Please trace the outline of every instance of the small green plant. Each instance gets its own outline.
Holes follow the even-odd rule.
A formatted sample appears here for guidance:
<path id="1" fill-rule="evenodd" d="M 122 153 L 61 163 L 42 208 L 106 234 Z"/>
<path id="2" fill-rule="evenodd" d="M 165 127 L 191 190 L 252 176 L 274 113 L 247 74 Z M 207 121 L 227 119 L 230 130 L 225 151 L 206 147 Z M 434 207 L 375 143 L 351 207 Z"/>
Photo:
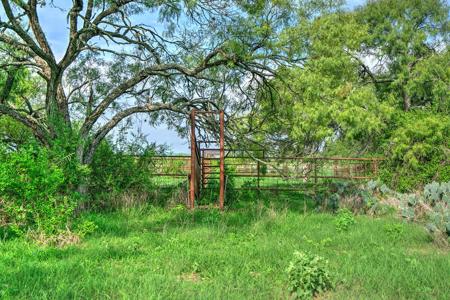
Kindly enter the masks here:
<path id="1" fill-rule="evenodd" d="M 317 248 L 318 249 L 324 249 L 330 245 L 333 241 L 331 238 L 326 238 L 321 240 L 317 242 L 309 238 L 305 235 L 304 234 L 303 238 L 306 242 L 307 243 Z"/>
<path id="2" fill-rule="evenodd" d="M 401 211 L 401 214 L 403 218 L 409 221 L 413 221 L 415 218 L 415 211 L 414 207 L 412 207 L 406 206 L 408 207 L 403 207 Z"/>
<path id="3" fill-rule="evenodd" d="M 337 214 L 336 221 L 335 220 L 336 229 L 341 232 L 343 231 L 347 231 L 351 225 L 357 224 L 356 223 L 353 213 L 350 210 L 346 209 L 340 209 Z"/>
<path id="4" fill-rule="evenodd" d="M 392 191 L 387 185 L 383 184 L 384 185 L 381 185 L 379 189 L 381 193 L 386 195 L 387 194 L 391 193 Z"/>
<path id="5" fill-rule="evenodd" d="M 293 297 L 297 299 L 311 299 L 318 294 L 333 288 L 334 286 L 330 272 L 328 268 L 328 261 L 319 256 L 307 253 L 296 251 L 293 259 L 290 263 L 288 269 L 287 268 L 288 278 L 289 290 Z"/>
<path id="6" fill-rule="evenodd" d="M 396 240 L 401 239 L 399 238 L 403 235 L 404 229 L 404 227 L 400 224 L 388 224 L 384 226 L 384 229 L 387 234 L 391 239 Z"/>
<path id="7" fill-rule="evenodd" d="M 406 196 L 406 200 L 408 204 L 408 206 L 411 206 L 412 207 L 418 204 L 420 200 L 420 197 L 416 196 L 418 195 L 412 194 L 407 194 Z"/>
<path id="8" fill-rule="evenodd" d="M 85 220 L 77 226 L 76 231 L 77 234 L 82 238 L 96 231 L 98 227 L 94 222 L 86 220 Z"/>

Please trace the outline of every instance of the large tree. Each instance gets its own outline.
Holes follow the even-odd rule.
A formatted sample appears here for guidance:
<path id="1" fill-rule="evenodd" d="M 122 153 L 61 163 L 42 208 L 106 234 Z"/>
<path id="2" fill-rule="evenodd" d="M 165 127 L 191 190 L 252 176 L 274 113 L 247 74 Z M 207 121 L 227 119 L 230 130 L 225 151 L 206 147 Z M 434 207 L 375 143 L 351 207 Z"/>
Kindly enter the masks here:
<path id="1" fill-rule="evenodd" d="M 322 15 L 318 18 L 302 20 L 288 32 L 297 41 L 295 51 L 302 53 L 307 57 L 300 66 L 277 70 L 279 76 L 273 81 L 277 88 L 276 102 L 265 93 L 261 93 L 261 110 L 252 127 L 260 122 L 267 134 L 260 137 L 262 141 L 273 141 L 273 148 L 299 154 L 321 151 L 336 141 L 345 139 L 360 143 L 349 148 L 354 152 L 372 150 L 381 151 L 380 142 L 399 124 L 392 117 L 403 113 L 421 110 L 443 115 L 448 114 L 450 108 L 449 93 L 449 83 L 450 77 L 448 40 L 449 36 L 449 7 L 444 0 L 381 0 L 370 1 L 351 11 L 341 10 Z M 265 115 L 265 123 L 259 121 Z"/>
<path id="2" fill-rule="evenodd" d="M 448 0 L 379 0 L 369 2 L 355 11 L 355 17 L 362 26 L 367 26 L 367 36 L 361 44 L 361 56 L 371 57 L 370 64 L 365 64 L 368 76 L 368 82 L 373 83 L 381 95 L 391 94 L 400 99 L 401 107 L 405 112 L 414 108 L 430 106 L 437 112 L 448 112 L 450 105 L 448 100 L 449 94 L 449 66 L 448 61 L 449 57 L 448 46 L 450 36 Z"/>
<path id="3" fill-rule="evenodd" d="M 290 1 L 277 1 L 145 0 L 77 0 L 69 1 L 11 0 L 1 0 L 0 21 L 0 37 L 1 73 L 7 83 L 0 88 L 0 115 L 8 116 L 29 128 L 42 144 L 51 147 L 56 140 L 64 138 L 74 140 L 76 147 L 77 157 L 82 164 L 89 164 L 101 140 L 123 120 L 137 113 L 149 113 L 152 120 L 164 118 L 170 123 L 174 112 L 184 117 L 193 108 L 225 108 L 229 111 L 248 111 L 250 104 L 243 101 L 231 101 L 231 95 L 254 91 L 258 85 L 267 82 L 279 65 L 296 59 L 285 51 L 287 41 L 282 41 L 279 36 L 285 26 L 294 24 L 298 6 Z M 67 28 L 67 46 L 63 55 L 57 55 L 46 35 L 39 11 L 48 7 L 57 7 L 56 13 L 66 14 L 68 21 L 59 25 Z M 13 83 L 17 70 L 27 70 L 27 75 L 34 85 L 32 95 L 12 99 Z M 310 1 L 299 1 L 304 5 Z"/>
<path id="4" fill-rule="evenodd" d="M 449 5 L 443 0 L 380 0 L 370 1 L 353 10 L 332 12 L 311 20 L 304 20 L 290 30 L 290 35 L 297 37 L 296 51 L 306 54 L 303 64 L 297 67 L 279 69 L 277 78 L 273 82 L 277 91 L 276 98 L 267 97 L 267 89 L 261 91 L 259 111 L 249 124 L 251 128 L 258 126 L 262 128 L 253 138 L 278 153 L 285 152 L 294 155 L 306 155 L 318 152 L 329 155 L 384 155 L 386 159 L 386 182 L 390 181 L 400 189 L 407 190 L 433 180 L 447 181 L 450 177 L 449 159 L 450 121 L 448 116 L 450 111 L 449 24 Z"/>

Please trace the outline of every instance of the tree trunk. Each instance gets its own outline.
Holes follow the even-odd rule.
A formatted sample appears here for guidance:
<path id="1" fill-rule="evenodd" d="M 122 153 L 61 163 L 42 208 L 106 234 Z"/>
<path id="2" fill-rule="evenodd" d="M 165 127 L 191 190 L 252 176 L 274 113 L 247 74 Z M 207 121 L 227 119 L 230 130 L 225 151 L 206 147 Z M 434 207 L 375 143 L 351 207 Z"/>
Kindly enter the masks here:
<path id="1" fill-rule="evenodd" d="M 407 92 L 403 89 L 403 101 L 404 111 L 406 111 L 406 112 L 410 110 L 411 105 L 411 101 L 410 97 Z"/>
<path id="2" fill-rule="evenodd" d="M 76 151 L 76 156 L 78 161 L 81 165 L 85 165 L 86 166 L 90 164 L 86 163 L 85 158 L 84 144 L 79 144 Z M 82 181 L 77 188 L 77 192 L 81 194 L 83 196 L 87 196 L 89 191 L 88 188 L 87 184 L 83 181 Z"/>

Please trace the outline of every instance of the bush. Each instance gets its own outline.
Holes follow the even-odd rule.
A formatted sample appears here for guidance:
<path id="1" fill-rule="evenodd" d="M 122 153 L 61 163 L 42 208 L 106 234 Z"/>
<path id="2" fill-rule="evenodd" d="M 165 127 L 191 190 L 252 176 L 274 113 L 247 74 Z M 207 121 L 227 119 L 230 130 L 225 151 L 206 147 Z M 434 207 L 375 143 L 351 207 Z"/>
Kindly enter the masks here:
<path id="1" fill-rule="evenodd" d="M 90 203 L 94 208 L 106 209 L 104 208 L 118 208 L 121 201 L 129 202 L 130 195 L 144 195 L 148 198 L 150 193 L 154 188 L 152 181 L 151 173 L 152 163 L 151 158 L 159 151 L 152 145 L 135 155 L 133 151 L 129 153 L 123 150 L 117 149 L 111 142 L 104 140 L 95 153 L 93 163 L 90 165 L 92 170 L 90 176 L 88 190 L 94 201 Z M 139 202 L 146 201 L 149 199 L 140 199 L 137 201 L 132 200 L 132 202 Z"/>
<path id="2" fill-rule="evenodd" d="M 48 149 L 33 145 L 29 145 L 20 148 L 16 151 L 8 150 L 0 146 L 0 223 L 3 235 L 11 234 L 22 235 L 29 230 L 35 230 L 47 235 L 55 234 L 70 227 L 70 225 L 79 196 L 71 191 L 71 185 L 74 180 L 65 174 L 65 169 L 56 162 L 66 163 Z"/>
<path id="3" fill-rule="evenodd" d="M 335 221 L 337 231 L 347 231 L 351 225 L 357 224 L 356 223 L 353 214 L 350 210 L 346 209 L 340 209 L 337 214 L 336 223 Z"/>
<path id="4" fill-rule="evenodd" d="M 330 273 L 328 269 L 328 262 L 322 257 L 302 252 L 295 251 L 294 254 L 294 259 L 291 261 L 287 270 L 288 276 L 289 290 L 294 297 L 298 299 L 311 299 L 319 293 L 332 289 L 334 285 L 332 281 Z"/>
<path id="5" fill-rule="evenodd" d="M 399 115 L 397 120 L 398 126 L 391 134 L 386 143 L 385 157 L 389 159 L 383 164 L 381 175 L 383 181 L 388 183 L 395 189 L 401 192 L 411 191 L 424 186 L 427 183 L 433 181 L 446 181 L 450 180 L 450 169 L 448 165 L 450 141 L 450 117 L 445 115 L 421 111 L 414 111 L 407 114 L 403 114 Z"/>

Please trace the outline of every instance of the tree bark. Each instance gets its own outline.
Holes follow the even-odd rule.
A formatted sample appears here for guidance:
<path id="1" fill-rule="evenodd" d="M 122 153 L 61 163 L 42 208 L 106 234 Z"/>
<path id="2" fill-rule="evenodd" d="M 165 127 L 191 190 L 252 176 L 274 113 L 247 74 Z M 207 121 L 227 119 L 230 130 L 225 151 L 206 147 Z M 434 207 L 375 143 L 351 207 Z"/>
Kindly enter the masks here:
<path id="1" fill-rule="evenodd" d="M 411 106 L 411 101 L 410 97 L 407 92 L 403 88 L 403 108 L 405 112 L 406 110 L 406 112 L 410 110 Z"/>

